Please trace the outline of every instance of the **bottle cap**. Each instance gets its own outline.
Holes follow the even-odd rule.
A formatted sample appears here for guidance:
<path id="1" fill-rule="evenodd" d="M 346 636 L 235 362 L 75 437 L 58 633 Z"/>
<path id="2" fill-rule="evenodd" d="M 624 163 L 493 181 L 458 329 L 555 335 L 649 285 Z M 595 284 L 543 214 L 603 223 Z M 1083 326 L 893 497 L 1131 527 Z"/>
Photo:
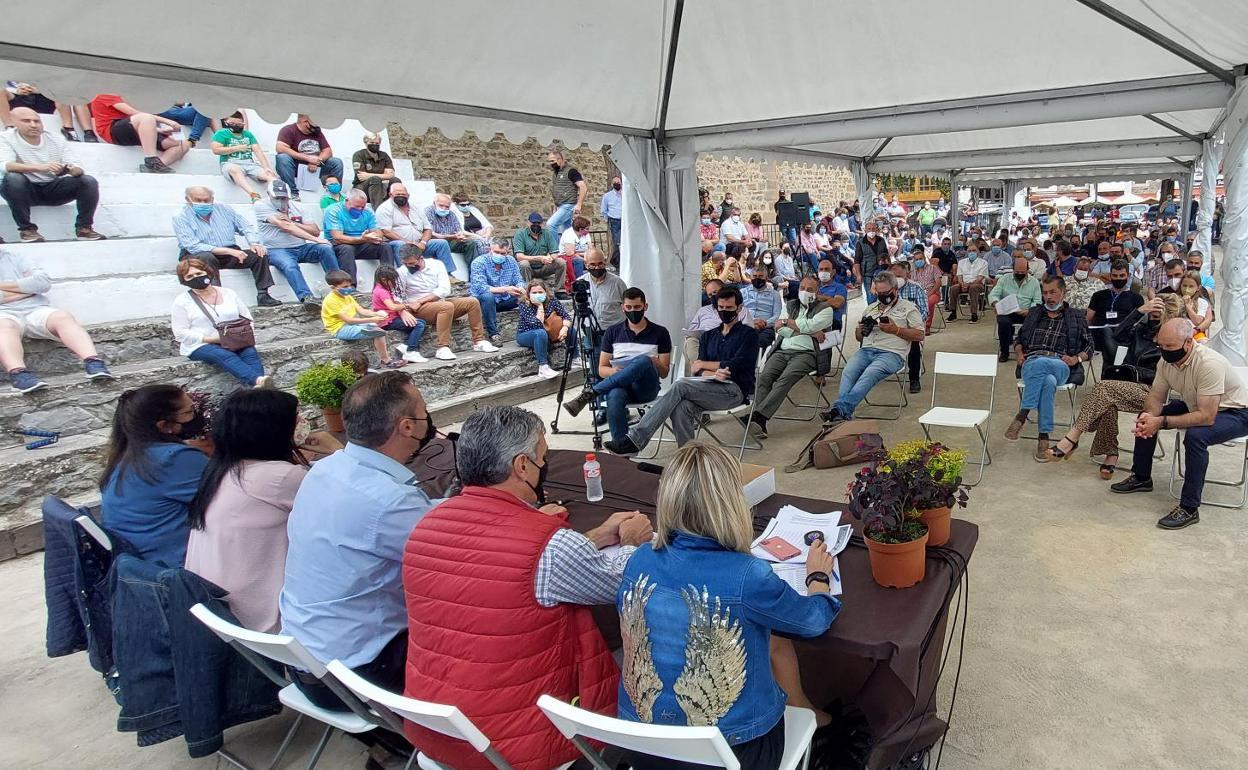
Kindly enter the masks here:
<path id="1" fill-rule="evenodd" d="M 584 457 L 588 461 L 596 461 L 596 454 L 594 453 L 589 453 Z"/>

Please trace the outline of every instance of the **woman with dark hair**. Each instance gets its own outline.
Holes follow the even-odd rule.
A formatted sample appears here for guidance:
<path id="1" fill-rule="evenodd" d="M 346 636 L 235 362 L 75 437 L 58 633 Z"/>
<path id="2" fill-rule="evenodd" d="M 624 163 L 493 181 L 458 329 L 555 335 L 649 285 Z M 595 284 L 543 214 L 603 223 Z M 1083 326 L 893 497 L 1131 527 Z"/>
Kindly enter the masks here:
<path id="1" fill-rule="evenodd" d="M 208 459 L 201 451 L 182 443 L 203 431 L 204 417 L 197 413 L 189 396 L 179 387 L 172 385 L 148 385 L 122 393 L 114 415 L 106 465 L 100 480 L 102 518 L 104 525 L 128 543 L 142 558 L 172 567 L 182 567 L 185 558 L 189 528 L 187 515 L 188 505 L 195 496 Z"/>
<path id="2" fill-rule="evenodd" d="M 271 378 L 265 374 L 263 364 L 254 346 L 233 350 L 222 346 L 218 325 L 241 319 L 254 320 L 251 311 L 243 300 L 231 289 L 213 284 L 217 279 L 217 270 L 196 258 L 181 260 L 176 269 L 178 280 L 187 290 L 176 297 L 171 310 L 171 326 L 174 337 L 180 345 L 180 353 L 192 360 L 204 362 L 226 371 L 246 387 L 262 387 L 270 384 Z"/>
<path id="3" fill-rule="evenodd" d="M 403 285 L 395 268 L 388 265 L 379 265 L 374 275 L 374 286 L 372 294 L 372 309 L 386 314 L 386 318 L 377 323 L 382 329 L 399 332 L 405 335 L 405 342 L 395 346 L 403 360 L 410 363 L 426 363 L 427 359 L 419 352 L 419 344 L 427 325 L 425 320 L 416 317 L 408 307 Z"/>
<path id="4" fill-rule="evenodd" d="M 214 451 L 189 510 L 190 533 L 185 568 L 229 591 L 229 606 L 244 627 L 271 634 L 280 628 L 278 600 L 283 583 L 287 548 L 287 521 L 297 492 L 307 471 L 307 463 L 297 451 L 294 437 L 298 418 L 298 398 L 281 390 L 257 389 L 236 392 L 226 399 L 213 424 Z"/>

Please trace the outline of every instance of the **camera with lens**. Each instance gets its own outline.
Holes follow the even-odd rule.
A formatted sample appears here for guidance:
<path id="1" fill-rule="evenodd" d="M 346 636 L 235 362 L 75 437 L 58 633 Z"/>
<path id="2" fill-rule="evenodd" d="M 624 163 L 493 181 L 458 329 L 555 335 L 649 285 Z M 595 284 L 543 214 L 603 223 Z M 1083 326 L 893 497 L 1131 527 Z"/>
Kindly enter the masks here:
<path id="1" fill-rule="evenodd" d="M 590 286 L 588 281 L 582 278 L 574 281 L 572 285 L 572 295 L 575 307 L 585 311 L 590 310 Z"/>
<path id="2" fill-rule="evenodd" d="M 876 318 L 865 316 L 861 318 L 860 323 L 863 329 L 863 336 L 871 335 L 878 323 Z"/>

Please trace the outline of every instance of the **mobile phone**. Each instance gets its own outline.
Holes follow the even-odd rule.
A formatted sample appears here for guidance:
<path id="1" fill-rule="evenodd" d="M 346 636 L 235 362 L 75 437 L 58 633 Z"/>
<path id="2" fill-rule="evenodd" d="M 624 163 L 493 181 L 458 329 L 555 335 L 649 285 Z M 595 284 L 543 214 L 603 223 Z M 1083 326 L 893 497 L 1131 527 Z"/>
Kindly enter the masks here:
<path id="1" fill-rule="evenodd" d="M 777 536 L 774 536 L 760 542 L 759 545 L 771 555 L 781 561 L 785 561 L 801 554 L 801 550 L 787 541 Z"/>

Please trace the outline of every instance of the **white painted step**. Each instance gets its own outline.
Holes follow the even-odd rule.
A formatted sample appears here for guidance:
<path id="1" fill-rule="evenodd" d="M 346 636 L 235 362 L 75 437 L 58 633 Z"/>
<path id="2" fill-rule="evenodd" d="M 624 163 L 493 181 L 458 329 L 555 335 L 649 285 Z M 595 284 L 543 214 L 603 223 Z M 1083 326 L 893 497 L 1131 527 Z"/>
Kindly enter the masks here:
<path id="1" fill-rule="evenodd" d="M 97 231 L 108 237 L 145 237 L 173 235 L 172 219 L 185 205 L 184 200 L 166 204 L 112 203 L 102 204 L 96 211 L 94 226 Z M 53 240 L 71 240 L 75 238 L 74 224 L 76 217 L 76 208 L 71 204 L 57 207 L 37 207 L 32 210 L 31 219 L 45 238 Z M 17 228 L 5 205 L 0 208 L 0 237 L 11 243 L 19 241 Z M 228 204 L 244 217 L 251 217 L 251 205 L 244 203 Z"/>

